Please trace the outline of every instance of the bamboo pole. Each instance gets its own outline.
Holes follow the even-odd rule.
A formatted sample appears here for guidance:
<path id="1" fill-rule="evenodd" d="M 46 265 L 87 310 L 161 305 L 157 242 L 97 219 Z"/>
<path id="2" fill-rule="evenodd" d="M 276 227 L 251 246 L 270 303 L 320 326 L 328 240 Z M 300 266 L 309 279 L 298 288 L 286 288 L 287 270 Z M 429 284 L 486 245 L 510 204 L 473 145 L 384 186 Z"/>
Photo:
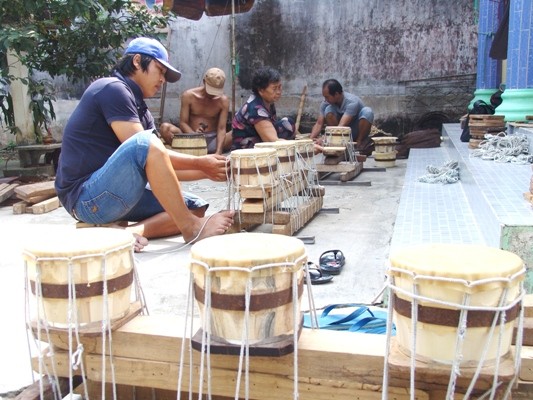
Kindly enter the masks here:
<path id="1" fill-rule="evenodd" d="M 303 111 L 303 107 L 304 105 L 307 92 L 307 85 L 305 85 L 302 92 L 298 109 L 297 116 L 295 124 L 295 130 L 298 135 L 299 133 L 299 127 Z"/>

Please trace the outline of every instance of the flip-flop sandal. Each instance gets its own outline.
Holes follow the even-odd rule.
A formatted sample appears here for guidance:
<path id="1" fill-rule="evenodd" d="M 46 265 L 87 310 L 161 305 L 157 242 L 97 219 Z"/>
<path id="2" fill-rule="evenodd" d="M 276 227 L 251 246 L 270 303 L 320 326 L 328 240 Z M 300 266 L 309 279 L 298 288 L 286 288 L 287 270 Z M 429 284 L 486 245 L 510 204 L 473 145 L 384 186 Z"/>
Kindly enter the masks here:
<path id="1" fill-rule="evenodd" d="M 327 283 L 332 281 L 333 278 L 334 277 L 328 274 L 324 274 L 321 269 L 317 265 L 312 262 L 308 262 L 308 267 L 310 279 L 312 285 L 323 284 Z M 304 278 L 304 283 L 307 284 L 307 275 L 305 280 Z"/>
<path id="2" fill-rule="evenodd" d="M 331 275 L 336 275 L 340 273 L 345 263 L 345 258 L 343 252 L 340 250 L 329 250 L 321 254 L 319 261 L 319 265 L 322 271 L 327 273 Z"/>
<path id="3" fill-rule="evenodd" d="M 367 312 L 373 316 L 373 314 L 367 306 L 353 303 L 347 304 L 335 304 L 327 306 L 323 311 L 320 316 L 317 317 L 318 328 L 332 330 L 349 330 L 359 318 L 364 316 Z M 329 313 L 336 308 L 345 308 L 348 307 L 357 307 L 349 314 Z M 304 319 L 303 326 L 307 328 L 312 328 L 313 326 L 310 313 L 304 313 Z"/>

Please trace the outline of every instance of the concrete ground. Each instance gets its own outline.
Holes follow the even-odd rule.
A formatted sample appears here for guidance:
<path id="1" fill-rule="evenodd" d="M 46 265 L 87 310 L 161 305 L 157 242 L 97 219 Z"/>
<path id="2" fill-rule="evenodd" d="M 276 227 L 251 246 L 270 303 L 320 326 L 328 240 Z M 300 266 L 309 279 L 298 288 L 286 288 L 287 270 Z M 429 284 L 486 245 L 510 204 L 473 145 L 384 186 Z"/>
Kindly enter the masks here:
<path id="1" fill-rule="evenodd" d="M 332 249 L 341 249 L 346 257 L 346 264 L 341 274 L 335 277 L 330 284 L 311 286 L 316 307 L 320 308 L 333 303 L 370 302 L 379 295 L 384 285 L 384 273 L 388 263 L 389 249 L 406 169 L 406 160 L 397 160 L 396 167 L 385 169 L 376 169 L 374 160 L 370 157 L 364 164 L 365 170 L 351 182 L 338 185 L 338 176 L 329 176 L 324 199 L 323 209 L 333 211 L 338 208 L 338 213 L 320 211 L 296 236 L 314 236 L 315 243 L 305 245 L 309 261 L 317 262 L 324 251 Z M 74 229 L 75 222 L 63 208 L 41 215 L 23 214 L 14 216 L 11 206 L 0 207 L 0 295 L 3 318 L 0 348 L 0 398 L 11 398 L 9 392 L 16 391 L 32 382 L 32 374 L 29 362 L 30 350 L 25 331 L 25 306 L 24 270 L 21 254 L 26 244 L 53 234 L 55 228 L 68 226 Z M 148 308 L 151 314 L 170 314 L 183 317 L 187 294 L 188 271 L 187 264 L 190 249 L 175 250 L 183 243 L 180 237 L 151 241 L 143 253 L 136 254 L 140 282 L 145 294 Z M 184 189 L 194 192 L 211 202 L 211 211 L 226 208 L 226 184 L 204 181 L 184 184 Z M 306 293 L 303 305 L 307 307 Z"/>

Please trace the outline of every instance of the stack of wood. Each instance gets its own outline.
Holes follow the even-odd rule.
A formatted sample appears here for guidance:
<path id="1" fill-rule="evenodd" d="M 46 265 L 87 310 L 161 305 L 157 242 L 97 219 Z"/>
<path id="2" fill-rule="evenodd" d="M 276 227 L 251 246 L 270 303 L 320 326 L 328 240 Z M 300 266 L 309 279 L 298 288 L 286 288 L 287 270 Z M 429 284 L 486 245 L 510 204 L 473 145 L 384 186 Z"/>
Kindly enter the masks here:
<path id="1" fill-rule="evenodd" d="M 500 132 L 505 131 L 506 127 L 505 126 L 504 115 L 471 114 L 469 118 L 469 129 L 471 138 L 469 142 L 469 148 L 478 148 L 481 141 L 484 140 L 485 134 L 496 134 Z"/>
<path id="2" fill-rule="evenodd" d="M 56 209 L 61 206 L 59 200 L 56 195 L 56 191 L 54 185 L 54 181 L 47 181 L 23 185 L 18 185 L 14 188 L 14 192 L 17 198 L 21 200 L 13 205 L 13 213 L 16 214 L 30 213 L 37 214 L 42 214 Z"/>

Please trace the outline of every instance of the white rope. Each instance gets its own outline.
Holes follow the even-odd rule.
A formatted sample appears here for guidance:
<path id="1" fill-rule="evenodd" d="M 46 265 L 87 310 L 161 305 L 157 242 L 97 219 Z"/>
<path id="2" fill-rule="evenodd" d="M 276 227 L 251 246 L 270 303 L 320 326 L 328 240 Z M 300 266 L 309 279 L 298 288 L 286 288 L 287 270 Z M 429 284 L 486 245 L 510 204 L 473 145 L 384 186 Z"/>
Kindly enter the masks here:
<path id="1" fill-rule="evenodd" d="M 529 142 L 527 136 L 524 134 L 516 134 L 508 135 L 504 132 L 501 132 L 495 135 L 491 134 L 485 134 L 485 140 L 481 141 L 477 149 L 473 150 L 471 153 L 471 157 L 478 157 L 485 160 L 491 160 L 502 163 L 527 164 L 533 163 L 533 155 L 529 155 Z"/>
<path id="2" fill-rule="evenodd" d="M 480 358 L 474 375 L 463 399 L 468 399 L 472 392 L 488 355 L 489 347 L 498 324 L 499 327 L 494 375 L 492 388 L 485 393 L 482 398 L 490 395 L 492 400 L 496 394 L 496 390 L 501 384 L 498 380 L 498 373 L 501 360 L 502 341 L 503 331 L 506 323 L 505 312 L 522 303 L 524 295 L 524 284 L 520 282 L 519 294 L 513 299 L 508 299 L 508 289 L 512 283 L 518 283 L 519 278 L 527 271 L 523 268 L 510 276 L 506 277 L 496 277 L 470 281 L 464 279 L 419 275 L 413 272 L 401 268 L 391 267 L 387 280 L 387 286 L 394 292 L 400 293 L 412 299 L 411 312 L 411 328 L 412 332 L 411 343 L 411 381 L 410 386 L 411 398 L 414 399 L 414 384 L 416 341 L 417 303 L 421 301 L 438 304 L 448 308 L 461 310 L 456 340 L 456 351 L 449 380 L 446 399 L 452 399 L 455 391 L 456 378 L 460 375 L 460 365 L 463 357 L 462 352 L 462 346 L 467 327 L 467 312 L 474 310 L 495 312 L 493 320 Z M 463 285 L 465 289 L 462 304 L 423 296 L 417 293 L 419 284 L 424 281 L 451 283 Z M 503 289 L 497 306 L 470 305 L 468 296 L 472 288 L 493 283 L 499 283 Z M 388 396 L 389 369 L 388 362 L 390 351 L 391 332 L 394 296 L 390 296 L 389 305 L 389 312 L 387 328 L 387 342 L 385 356 L 382 399 L 386 400 Z M 516 340 L 517 349 L 515 355 L 515 374 L 506 390 L 505 399 L 510 395 L 512 386 L 516 381 L 520 363 L 520 355 L 519 351 L 521 347 L 523 322 L 523 307 L 520 307 L 520 312 L 518 318 L 518 332 Z M 394 275 L 406 276 L 412 278 L 413 286 L 410 291 L 398 286 L 394 283 Z"/>
<path id="3" fill-rule="evenodd" d="M 459 167 L 457 161 L 450 160 L 442 165 L 441 167 L 436 167 L 432 165 L 428 165 L 426 168 L 427 173 L 417 179 L 418 182 L 429 183 L 440 183 L 444 184 L 457 182 L 460 179 L 459 174 Z"/>
<path id="4" fill-rule="evenodd" d="M 111 325 L 110 320 L 107 287 L 107 273 L 106 260 L 110 255 L 128 249 L 130 257 L 133 261 L 133 252 L 131 242 L 106 251 L 72 256 L 38 257 L 27 251 L 22 252 L 26 258 L 34 261 L 36 272 L 35 291 L 35 297 L 43 302 L 41 275 L 41 263 L 61 261 L 66 262 L 67 266 L 68 281 L 67 326 L 69 357 L 69 382 L 70 396 L 73 397 L 73 371 L 81 368 L 82 381 L 86 400 L 89 396 L 83 359 L 84 348 L 81 342 L 80 337 L 76 291 L 76 285 L 73 275 L 73 269 L 75 262 L 88 259 L 101 258 L 101 273 L 103 277 L 103 297 L 101 329 L 102 335 L 102 370 L 103 382 L 101 398 L 105 400 L 105 372 L 106 336 L 108 336 L 108 351 L 110 359 L 114 399 L 117 398 L 116 391 L 115 374 L 112 355 Z M 44 307 L 37 300 L 37 343 L 43 342 L 41 335 L 41 326 L 44 325 L 48 343 L 52 343 L 49 328 L 48 319 L 45 315 L 41 317 L 41 307 L 44 314 Z M 57 379 L 58 375 L 55 366 L 55 361 L 51 362 L 53 372 L 54 382 L 53 388 L 55 397 L 61 399 Z M 39 351 L 39 374 L 43 376 L 43 368 L 45 374 L 50 377 L 49 373 L 43 360 L 42 351 Z M 134 263 L 133 264 L 134 278 L 136 282 L 136 290 L 142 296 L 140 304 L 144 304 L 144 298 Z M 49 346 L 48 356 L 54 359 L 53 346 Z M 40 384 L 41 396 L 44 396 L 41 378 Z M 73 341 L 75 336 L 77 344 L 75 351 Z M 27 261 L 25 261 L 26 280 L 27 282 Z M 29 312 L 27 325 L 31 327 Z M 26 298 L 29 294 L 26 286 Z M 37 349 L 41 347 L 36 344 Z"/>
<path id="5" fill-rule="evenodd" d="M 202 324 L 203 331 L 200 357 L 199 398 L 203 395 L 204 370 L 207 370 L 207 382 L 210 388 L 211 382 L 210 345 L 211 341 L 211 277 L 218 272 L 236 271 L 246 273 L 247 277 L 245 291 L 245 305 L 241 338 L 235 390 L 235 400 L 239 399 L 241 380 L 244 373 L 244 399 L 249 400 L 250 384 L 249 376 L 250 368 L 250 310 L 253 285 L 252 277 L 259 271 L 280 267 L 291 273 L 293 277 L 293 303 L 298 302 L 298 284 L 296 278 L 301 266 L 308 257 L 304 254 L 292 262 L 277 262 L 250 267 L 233 266 L 211 267 L 204 261 L 192 259 L 189 264 L 199 266 L 205 269 L 204 284 L 205 291 Z M 294 399 L 298 399 L 297 364 L 297 346 L 299 319 L 299 304 L 293 305 L 294 330 L 293 334 L 294 346 Z M 178 374 L 178 391 L 177 400 L 180 396 L 183 355 L 183 348 L 180 358 L 180 366 Z M 190 287 L 192 288 L 194 274 L 191 270 Z M 188 301 L 193 297 L 191 288 L 188 295 Z M 193 365 L 191 357 L 189 368 L 192 374 Z M 211 398 L 211 391 L 208 387 L 208 398 Z M 191 393 L 192 381 L 188 386 Z"/>

